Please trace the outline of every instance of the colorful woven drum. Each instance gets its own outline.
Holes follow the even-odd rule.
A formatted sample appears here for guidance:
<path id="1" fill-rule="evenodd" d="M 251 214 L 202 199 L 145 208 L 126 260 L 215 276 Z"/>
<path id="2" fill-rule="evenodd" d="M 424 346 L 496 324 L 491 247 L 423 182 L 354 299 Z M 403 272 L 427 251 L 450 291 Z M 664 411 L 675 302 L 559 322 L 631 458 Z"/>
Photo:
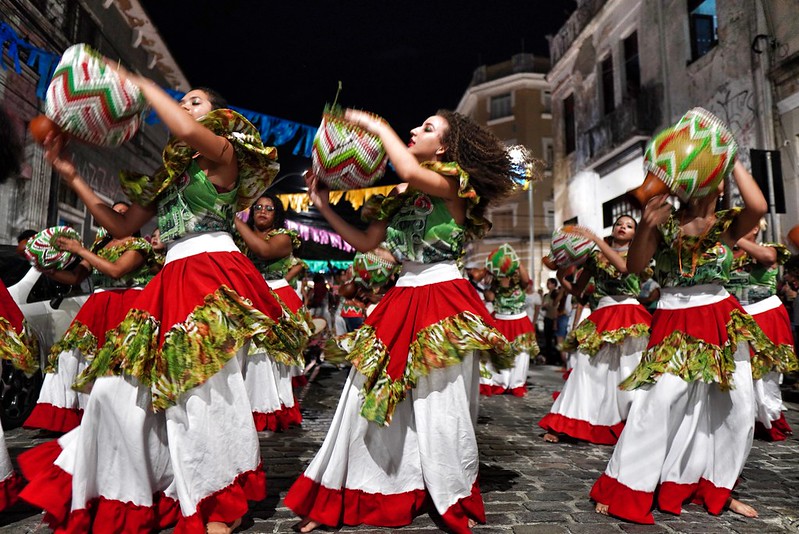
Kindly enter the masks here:
<path id="1" fill-rule="evenodd" d="M 72 239 L 81 240 L 80 236 L 76 230 L 68 226 L 54 226 L 46 229 L 38 233 L 27 242 L 25 249 L 25 253 L 26 257 L 32 265 L 44 270 L 61 270 L 66 268 L 75 258 L 71 252 L 60 250 L 55 246 L 55 242 L 58 237 L 64 237 Z"/>
<path id="2" fill-rule="evenodd" d="M 386 153 L 379 138 L 352 124 L 343 120 L 340 115 L 334 112 L 325 112 L 314 140 L 312 150 L 312 170 L 330 189 L 343 190 L 367 187 L 375 183 L 384 175 L 387 162 Z"/>
<path id="3" fill-rule="evenodd" d="M 78 44 L 68 48 L 64 53 L 56 69 L 47 91 L 45 107 L 45 114 L 66 132 L 88 143 L 112 147 L 118 146 L 134 136 L 141 124 L 142 114 L 146 107 L 146 101 L 139 88 L 128 80 L 122 81 L 113 67 L 107 64 L 102 56 L 86 44 Z"/>
<path id="4" fill-rule="evenodd" d="M 730 131 L 722 121 L 703 108 L 692 108 L 675 125 L 660 132 L 650 142 L 646 151 L 644 165 L 645 171 L 652 173 L 666 184 L 671 192 L 683 201 L 706 196 L 716 190 L 721 182 L 732 170 L 738 147 Z"/>
<path id="5" fill-rule="evenodd" d="M 380 249 L 379 252 L 372 251 L 364 253 L 356 253 L 353 260 L 353 270 L 355 277 L 355 281 L 363 284 L 374 289 L 378 289 L 390 280 L 391 276 L 399 270 L 399 264 L 382 257 L 391 254 L 386 251 Z"/>
<path id="6" fill-rule="evenodd" d="M 517 253 L 509 244 L 505 243 L 490 253 L 486 260 L 486 269 L 495 276 L 500 277 L 505 277 L 510 276 L 518 270 L 520 263 Z"/>
<path id="7" fill-rule="evenodd" d="M 545 265 L 552 270 L 561 269 L 584 263 L 594 248 L 595 244 L 584 236 L 570 232 L 571 226 L 566 226 L 553 232 L 550 253 L 542 260 Z"/>

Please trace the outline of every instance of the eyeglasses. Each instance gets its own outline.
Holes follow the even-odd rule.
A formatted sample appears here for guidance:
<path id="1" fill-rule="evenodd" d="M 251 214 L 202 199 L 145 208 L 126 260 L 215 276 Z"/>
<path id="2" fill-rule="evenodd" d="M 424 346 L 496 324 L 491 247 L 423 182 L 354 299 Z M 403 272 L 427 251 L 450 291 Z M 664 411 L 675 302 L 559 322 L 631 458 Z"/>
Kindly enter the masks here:
<path id="1" fill-rule="evenodd" d="M 275 207 L 274 206 L 264 205 L 254 205 L 252 210 L 256 212 L 260 211 L 265 210 L 263 211 L 271 212 L 275 211 Z"/>

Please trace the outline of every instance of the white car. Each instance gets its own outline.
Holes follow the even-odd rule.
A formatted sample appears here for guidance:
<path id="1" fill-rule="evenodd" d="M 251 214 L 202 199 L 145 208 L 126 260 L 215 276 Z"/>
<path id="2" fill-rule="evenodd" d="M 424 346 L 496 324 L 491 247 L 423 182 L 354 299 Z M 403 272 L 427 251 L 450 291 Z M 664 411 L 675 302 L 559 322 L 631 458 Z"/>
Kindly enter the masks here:
<path id="1" fill-rule="evenodd" d="M 7 285 L 8 291 L 21 310 L 31 330 L 39 340 L 41 368 L 44 368 L 51 346 L 62 336 L 89 296 L 88 292 L 77 286 L 70 286 L 57 283 L 32 267 L 25 270 L 13 247 L 3 246 L 0 250 L 0 276 Z M 4 428 L 13 428 L 22 424 L 36 403 L 43 378 L 41 371 L 29 376 L 16 369 L 7 361 L 3 360 L 0 376 L 0 416 Z M 14 273 L 24 272 L 22 278 L 17 281 Z"/>

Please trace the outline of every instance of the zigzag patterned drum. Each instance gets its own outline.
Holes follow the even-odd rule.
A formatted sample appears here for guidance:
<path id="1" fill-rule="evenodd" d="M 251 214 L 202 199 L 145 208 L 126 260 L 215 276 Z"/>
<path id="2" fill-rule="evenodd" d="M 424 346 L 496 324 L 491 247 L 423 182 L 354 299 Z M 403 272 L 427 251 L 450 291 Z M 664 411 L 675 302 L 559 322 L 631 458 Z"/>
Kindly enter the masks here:
<path id="1" fill-rule="evenodd" d="M 660 132 L 650 142 L 645 153 L 644 170 L 653 174 L 667 185 L 670 191 L 683 201 L 706 196 L 716 190 L 721 182 L 732 170 L 738 147 L 730 131 L 722 121 L 703 108 L 692 108 L 675 125 Z"/>
<path id="2" fill-rule="evenodd" d="M 368 187 L 376 182 L 384 175 L 387 162 L 385 151 L 379 138 L 344 120 L 335 113 L 325 112 L 315 138 L 312 149 L 312 166 L 314 174 L 332 189 L 344 190 Z"/>
<path id="3" fill-rule="evenodd" d="M 58 237 L 64 237 L 81 241 L 80 236 L 76 230 L 68 226 L 54 226 L 46 229 L 38 233 L 27 242 L 25 248 L 25 255 L 28 260 L 33 266 L 46 270 L 54 269 L 59 270 L 65 269 L 74 259 L 74 255 L 70 252 L 59 249 L 55 246 L 55 242 Z"/>
<path id="4" fill-rule="evenodd" d="M 553 232 L 550 252 L 542 261 L 549 268 L 553 270 L 565 268 L 584 263 L 596 245 L 592 241 L 581 235 L 570 232 L 572 226 L 565 226 Z"/>
<path id="5" fill-rule="evenodd" d="M 511 245 L 504 243 L 489 254 L 486 260 L 486 269 L 495 276 L 500 277 L 505 276 L 505 277 L 513 275 L 519 268 L 520 262 L 518 255 Z"/>
<path id="6" fill-rule="evenodd" d="M 373 289 L 378 289 L 388 281 L 394 273 L 398 272 L 400 266 L 394 261 L 388 260 L 385 256 L 390 256 L 390 252 L 380 249 L 375 249 L 377 250 L 364 253 L 356 253 L 353 260 L 353 272 L 355 276 L 355 281 L 363 284 Z"/>
<path id="7" fill-rule="evenodd" d="M 118 146 L 133 137 L 140 127 L 142 114 L 146 107 L 146 101 L 138 87 L 130 81 L 122 81 L 116 71 L 106 63 L 103 57 L 86 44 L 78 44 L 68 48 L 63 54 L 48 88 L 45 106 L 45 114 L 66 132 L 88 143 L 106 146 Z"/>

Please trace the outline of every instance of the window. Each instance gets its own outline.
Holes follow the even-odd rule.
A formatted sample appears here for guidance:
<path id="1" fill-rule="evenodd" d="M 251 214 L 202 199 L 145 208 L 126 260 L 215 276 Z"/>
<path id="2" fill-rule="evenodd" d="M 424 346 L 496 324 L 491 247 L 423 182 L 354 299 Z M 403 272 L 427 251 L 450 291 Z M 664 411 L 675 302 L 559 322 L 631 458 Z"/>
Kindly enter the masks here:
<path id="1" fill-rule="evenodd" d="M 551 90 L 545 90 L 541 92 L 542 105 L 544 113 L 551 113 Z"/>
<path id="2" fill-rule="evenodd" d="M 637 32 L 633 32 L 631 35 L 624 39 L 623 43 L 624 59 L 624 64 L 626 87 L 625 96 L 636 99 L 640 92 L 641 83 Z"/>
<path id="3" fill-rule="evenodd" d="M 716 0 L 687 0 L 688 4 L 688 18 L 690 34 L 691 48 L 691 62 L 703 56 L 718 44 L 717 33 Z"/>
<path id="4" fill-rule="evenodd" d="M 567 96 L 563 101 L 564 136 L 565 153 L 568 154 L 573 153 L 576 147 L 575 128 L 575 111 L 574 94 Z"/>
<path id="5" fill-rule="evenodd" d="M 543 159 L 546 166 L 546 170 L 552 170 L 554 165 L 554 149 L 553 142 L 552 138 L 542 138 L 542 147 Z"/>
<path id="6" fill-rule="evenodd" d="M 613 111 L 615 106 L 613 66 L 612 56 L 609 56 L 601 62 L 602 97 L 603 101 L 603 108 L 605 115 Z"/>
<path id="7" fill-rule="evenodd" d="M 96 48 L 99 46 L 100 29 L 95 21 L 77 0 L 68 0 L 66 7 L 66 12 L 64 32 L 69 40 L 74 43 L 86 43 Z"/>
<path id="8" fill-rule="evenodd" d="M 579 224 L 578 221 L 578 216 L 575 216 L 565 221 L 564 220 L 562 226 L 576 226 Z"/>
<path id="9" fill-rule="evenodd" d="M 512 108 L 511 93 L 490 97 L 490 114 L 489 119 L 496 119 L 511 116 L 512 114 Z"/>
<path id="10" fill-rule="evenodd" d="M 636 221 L 640 220 L 641 213 L 639 209 L 634 206 L 629 199 L 626 194 L 625 194 L 603 203 L 603 223 L 604 227 L 608 227 L 612 226 L 616 219 L 623 215 L 628 215 L 633 217 Z"/>

